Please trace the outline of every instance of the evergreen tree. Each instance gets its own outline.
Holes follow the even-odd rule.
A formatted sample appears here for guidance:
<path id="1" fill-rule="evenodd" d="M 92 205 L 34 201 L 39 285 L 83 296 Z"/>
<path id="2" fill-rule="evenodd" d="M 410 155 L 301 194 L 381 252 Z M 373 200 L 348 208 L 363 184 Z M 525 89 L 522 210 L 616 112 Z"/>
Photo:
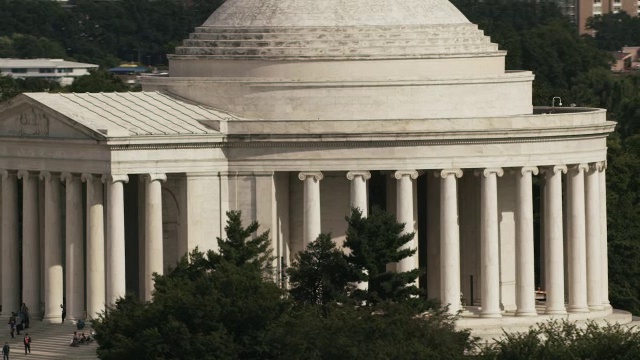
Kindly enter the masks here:
<path id="1" fill-rule="evenodd" d="M 356 280 L 351 269 L 344 256 L 342 250 L 338 249 L 332 239 L 330 234 L 322 234 L 307 246 L 306 250 L 300 253 L 298 258 L 288 271 L 291 286 L 290 293 L 298 303 L 308 304 L 323 305 L 333 302 L 346 300 L 350 282 Z"/>
<path id="2" fill-rule="evenodd" d="M 351 216 L 347 217 L 348 226 L 344 246 L 351 251 L 346 256 L 348 262 L 355 267 L 358 281 L 368 281 L 368 292 L 356 292 L 356 296 L 366 301 L 375 302 L 391 300 L 396 301 L 405 300 L 422 292 L 413 284 L 421 271 L 417 269 L 405 272 L 388 271 L 388 265 L 396 263 L 415 254 L 416 249 L 405 247 L 414 237 L 416 233 L 403 234 L 404 224 L 398 223 L 393 215 L 385 212 L 379 208 L 374 207 L 368 217 L 363 217 L 360 209 L 352 209 Z"/>
<path id="3" fill-rule="evenodd" d="M 102 313 L 92 326 L 97 330 L 98 356 L 103 359 L 268 359 L 268 345 L 264 341 L 266 332 L 288 306 L 283 294 L 273 281 L 265 279 L 265 269 L 257 259 L 269 259 L 268 247 L 262 245 L 269 240 L 264 234 L 258 237 L 260 241 L 247 240 L 259 226 L 254 222 L 248 228 L 243 227 L 239 212 L 230 212 L 227 227 L 227 239 L 220 240 L 220 255 L 211 251 L 204 255 L 196 249 L 163 275 L 154 274 L 155 288 L 152 302 L 143 303 L 131 296 L 118 300 L 115 306 Z"/>
<path id="4" fill-rule="evenodd" d="M 266 231 L 259 235 L 253 236 L 258 230 L 260 225 L 256 220 L 246 227 L 243 227 L 241 211 L 229 211 L 227 214 L 227 224 L 225 228 L 226 239 L 217 238 L 219 250 L 219 255 L 211 252 L 210 256 L 218 261 L 225 261 L 240 266 L 247 264 L 253 264 L 266 273 L 270 273 L 273 269 L 273 258 L 270 246 L 269 231 Z"/>

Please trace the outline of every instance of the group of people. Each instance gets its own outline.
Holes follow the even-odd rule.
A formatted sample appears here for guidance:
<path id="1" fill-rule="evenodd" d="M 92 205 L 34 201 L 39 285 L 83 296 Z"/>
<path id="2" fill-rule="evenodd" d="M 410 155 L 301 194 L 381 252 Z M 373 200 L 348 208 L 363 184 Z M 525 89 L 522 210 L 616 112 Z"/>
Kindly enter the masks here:
<path id="1" fill-rule="evenodd" d="M 77 347 L 83 344 L 88 344 L 94 340 L 91 336 L 86 336 L 84 332 L 80 333 L 79 335 L 77 331 L 74 331 L 74 334 L 72 339 L 70 343 L 70 346 Z"/>
<path id="2" fill-rule="evenodd" d="M 25 333 L 23 340 L 25 355 L 27 355 L 31 353 L 31 349 L 30 347 L 32 340 L 28 333 Z M 9 360 L 10 350 L 10 346 L 8 342 L 5 342 L 5 343 L 2 349 L 3 359 L 4 360 Z"/>
<path id="3" fill-rule="evenodd" d="M 29 321 L 30 317 L 29 314 L 29 310 L 25 303 L 23 303 L 19 312 L 12 312 L 12 315 L 9 319 L 8 323 L 10 328 L 10 333 L 12 338 L 16 338 L 15 337 L 14 333 L 17 332 L 17 335 L 20 335 L 20 331 L 29 328 Z"/>

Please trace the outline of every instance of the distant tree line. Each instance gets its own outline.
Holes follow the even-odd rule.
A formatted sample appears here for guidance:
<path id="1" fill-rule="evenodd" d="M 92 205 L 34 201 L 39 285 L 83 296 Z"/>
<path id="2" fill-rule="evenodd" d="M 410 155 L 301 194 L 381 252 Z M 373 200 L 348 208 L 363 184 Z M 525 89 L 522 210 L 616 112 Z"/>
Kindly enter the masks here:
<path id="1" fill-rule="evenodd" d="M 79 61 L 98 64 L 104 67 L 116 66 L 122 61 L 132 61 L 147 65 L 161 65 L 167 63 L 166 54 L 171 52 L 197 26 L 201 25 L 224 0 L 132 0 L 110 1 L 76 0 L 69 6 L 64 6 L 57 1 L 25 0 L 0 0 L 0 56 L 11 55 L 18 57 L 62 57 Z"/>

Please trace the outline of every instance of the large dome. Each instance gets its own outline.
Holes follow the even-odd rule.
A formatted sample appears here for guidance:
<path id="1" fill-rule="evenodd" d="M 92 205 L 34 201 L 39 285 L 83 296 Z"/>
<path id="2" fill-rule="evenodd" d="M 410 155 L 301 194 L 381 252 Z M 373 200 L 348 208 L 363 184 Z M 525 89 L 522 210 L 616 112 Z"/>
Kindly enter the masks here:
<path id="1" fill-rule="evenodd" d="M 532 113 L 531 86 L 533 78 L 531 72 L 505 72 L 504 61 L 506 54 L 447 0 L 229 0 L 219 8 L 170 55 L 170 79 L 142 79 L 145 90 L 167 91 L 193 101 L 225 110 L 243 117 L 270 120 L 385 119 L 474 117 L 479 116 L 506 116 Z"/>
<path id="2" fill-rule="evenodd" d="M 294 0 L 227 0 L 202 26 L 244 27 L 249 26 L 268 27 L 302 27 L 306 26 L 319 27 L 369 26 L 376 25 L 391 26 L 400 25 L 464 24 L 469 22 L 464 15 L 446 0 Z"/>

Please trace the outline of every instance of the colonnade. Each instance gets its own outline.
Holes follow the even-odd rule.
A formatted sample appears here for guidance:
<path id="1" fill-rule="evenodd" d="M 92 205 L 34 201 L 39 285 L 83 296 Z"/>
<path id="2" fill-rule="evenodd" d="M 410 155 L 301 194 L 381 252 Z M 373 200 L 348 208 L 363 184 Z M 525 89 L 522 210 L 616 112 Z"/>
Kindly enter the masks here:
<path id="1" fill-rule="evenodd" d="M 516 277 L 516 316 L 536 316 L 533 199 L 533 176 L 540 173 L 544 184 L 543 211 L 544 270 L 546 289 L 545 314 L 559 314 L 598 311 L 610 306 L 608 299 L 608 274 L 607 267 L 605 162 L 541 167 L 528 166 L 508 169 L 490 168 L 476 170 L 475 174 L 480 177 L 480 228 L 481 298 L 480 317 L 501 318 L 500 289 L 500 263 L 498 197 L 498 179 L 507 171 L 515 172 L 517 198 L 515 223 L 516 227 L 515 251 Z M 440 228 L 439 245 L 440 300 L 452 314 L 461 309 L 460 240 L 457 181 L 463 174 L 462 169 L 443 169 L 433 173 L 440 178 L 439 221 Z M 300 172 L 298 178 L 304 182 L 304 244 L 314 240 L 320 233 L 320 182 L 323 178 L 322 172 Z M 394 173 L 397 184 L 396 213 L 398 222 L 405 223 L 405 233 L 413 232 L 413 202 L 415 198 L 412 183 L 418 176 L 417 170 L 401 170 Z M 349 171 L 346 176 L 351 182 L 350 206 L 362 209 L 365 216 L 368 205 L 366 195 L 366 182 L 371 176 L 368 171 Z M 564 236 L 562 174 L 567 174 L 567 248 L 568 262 L 564 262 Z M 415 265 L 414 259 L 406 259 L 397 266 L 399 271 L 411 270 Z M 565 265 L 568 272 L 568 301 L 565 305 Z M 406 245 L 417 249 L 417 238 Z"/>
<path id="2" fill-rule="evenodd" d="M 125 293 L 125 251 L 124 184 L 130 180 L 127 175 L 82 174 L 4 170 L 0 172 L 2 180 L 2 293 L 3 315 L 19 309 L 22 300 L 30 307 L 32 316 L 41 316 L 48 322 L 59 322 L 62 302 L 66 300 L 68 318 L 75 319 L 94 316 Z M 597 311 L 608 307 L 606 217 L 605 162 L 587 164 L 509 168 L 486 168 L 473 171 L 480 179 L 480 248 L 481 298 L 480 317 L 501 317 L 500 288 L 500 242 L 498 198 L 498 179 L 508 171 L 515 174 L 517 200 L 515 215 L 516 316 L 536 316 L 534 261 L 533 177 L 540 174 L 543 181 L 544 274 L 547 297 L 544 314 Z M 461 276 L 458 181 L 464 174 L 462 169 L 428 170 L 439 179 L 438 233 L 438 297 L 452 314 L 460 310 Z M 167 180 L 166 174 L 146 174 L 140 177 L 144 180 L 144 231 L 143 300 L 151 300 L 152 273 L 163 273 L 162 182 Z M 305 246 L 321 233 L 321 203 L 320 184 L 324 174 L 317 172 L 299 172 L 298 176 L 303 182 L 303 240 Z M 415 195 L 413 185 L 419 174 L 417 170 L 399 170 L 392 173 L 396 181 L 396 214 L 399 222 L 406 223 L 404 233 L 413 232 Z M 369 171 L 349 171 L 345 174 L 350 183 L 350 205 L 361 209 L 366 217 L 368 208 L 367 181 L 372 177 Z M 565 265 L 562 174 L 567 174 L 567 261 Z M 18 180 L 22 180 L 22 270 L 19 265 Z M 407 258 L 398 264 L 398 271 L 408 271 L 417 265 L 416 258 Z M 568 272 L 568 301 L 565 305 L 565 268 Z M 83 181 L 86 185 L 86 211 L 83 211 Z M 405 246 L 417 249 L 417 238 Z M 44 254 L 40 253 L 40 240 L 44 237 Z M 39 180 L 43 183 L 44 193 L 40 194 Z M 43 210 L 40 205 L 40 195 L 44 195 Z M 17 292 L 22 277 L 22 294 Z M 39 313 L 42 298 L 44 313 Z"/>
<path id="3" fill-rule="evenodd" d="M 20 309 L 21 300 L 28 306 L 32 317 L 42 317 L 44 322 L 60 322 L 61 310 L 60 305 L 66 302 L 67 318 L 71 320 L 86 317 L 94 317 L 104 309 L 106 304 L 114 304 L 116 299 L 125 295 L 125 228 L 123 184 L 129 181 L 128 175 L 75 174 L 65 173 L 2 170 L 2 233 L 1 248 L 3 256 L 2 267 L 2 316 Z M 144 264 L 145 284 L 143 298 L 150 301 L 153 287 L 152 273 L 163 273 L 161 182 L 166 180 L 166 174 L 147 174 L 141 177 L 145 183 L 145 260 Z M 22 179 L 22 270 L 19 265 L 18 179 Z M 39 203 L 39 179 L 44 185 L 44 215 L 42 221 Z M 41 263 L 40 244 L 40 229 L 44 232 L 44 261 Z M 86 212 L 83 211 L 83 182 L 86 183 Z M 44 293 L 40 294 L 41 284 L 40 274 L 43 274 Z M 84 224 L 86 224 L 86 252 L 84 248 Z M 107 193 L 107 205 L 105 218 L 105 188 Z M 22 275 L 22 295 L 18 291 Z"/>

